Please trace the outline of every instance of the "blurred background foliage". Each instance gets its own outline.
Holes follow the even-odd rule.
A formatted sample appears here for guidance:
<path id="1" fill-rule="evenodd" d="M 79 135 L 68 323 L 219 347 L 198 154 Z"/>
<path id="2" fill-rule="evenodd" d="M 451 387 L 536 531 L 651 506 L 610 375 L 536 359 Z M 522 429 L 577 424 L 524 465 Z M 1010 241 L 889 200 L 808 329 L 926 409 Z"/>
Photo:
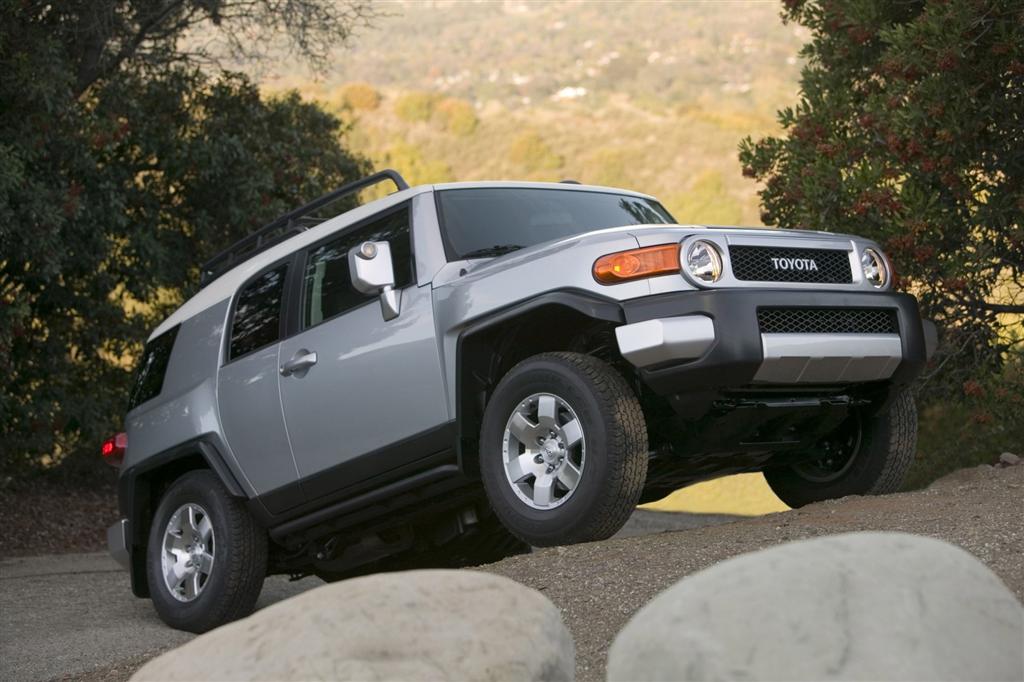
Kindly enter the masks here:
<path id="1" fill-rule="evenodd" d="M 882 241 L 896 260 L 901 286 L 919 294 L 945 329 L 942 351 L 919 398 L 923 415 L 919 457 L 910 485 L 920 485 L 957 466 L 986 461 L 1024 442 L 1021 397 L 1020 316 L 994 311 L 976 324 L 946 298 L 965 252 L 983 286 L 957 289 L 989 305 L 1018 305 L 1020 249 L 1020 149 L 1020 17 L 1009 0 L 891 3 L 875 0 L 768 3 L 617 3 L 526 3 L 403 2 L 383 6 L 301 0 L 287 17 L 266 14 L 271 2 L 246 3 L 245 19 L 232 24 L 226 2 L 116 1 L 70 4 L 59 14 L 48 3 L 4 2 L 0 63 L 8 74 L 0 88 L 0 256 L 2 301 L 4 467 L 94 459 L 99 437 L 118 425 L 127 378 L 124 366 L 153 322 L 192 290 L 202 258 L 278 213 L 372 167 L 396 167 L 412 184 L 477 179 L 576 180 L 643 190 L 659 196 L 682 223 L 795 226 L 866 233 Z M 143 34 L 142 49 L 79 94 L 74 85 L 83 53 L 77 33 L 95 10 L 124 24 L 105 50 L 114 55 L 132 40 L 155 7 L 177 6 L 164 30 Z M 925 172 L 920 115 L 936 118 L 916 99 L 960 87 L 946 110 L 953 139 L 930 137 L 936 164 L 953 155 L 962 185 L 954 198 L 932 192 L 930 182 L 951 168 Z M 861 74 L 906 69 L 901 60 L 913 60 L 917 81 L 891 75 L 877 93 L 856 90 Z M 68 218 L 63 209 L 81 172 L 95 187 Z M 112 138 L 102 156 L 89 145 L 104 124 Z M 845 155 L 855 142 L 866 150 L 854 163 Z M 1009 165 L 978 170 L 993 154 Z M 40 234 L 61 245 L 44 254 Z"/>
<path id="2" fill-rule="evenodd" d="M 360 6 L 295 0 L 287 17 L 277 13 L 278 3 L 243 0 L 216 2 L 97 0 L 60 3 L 0 0 L 0 291 L 0 475 L 11 477 L 60 464 L 70 474 L 96 470 L 96 446 L 122 423 L 133 360 L 150 328 L 196 289 L 199 265 L 221 248 L 302 201 L 368 171 L 367 162 L 341 145 L 346 128 L 336 116 L 290 92 L 267 98 L 248 77 L 216 68 L 216 59 L 252 57 L 247 37 L 262 32 L 289 37 L 313 61 L 322 55 L 321 30 L 342 41 Z M 191 27 L 211 26 L 224 43 L 219 54 L 182 46 L 181 38 Z"/>

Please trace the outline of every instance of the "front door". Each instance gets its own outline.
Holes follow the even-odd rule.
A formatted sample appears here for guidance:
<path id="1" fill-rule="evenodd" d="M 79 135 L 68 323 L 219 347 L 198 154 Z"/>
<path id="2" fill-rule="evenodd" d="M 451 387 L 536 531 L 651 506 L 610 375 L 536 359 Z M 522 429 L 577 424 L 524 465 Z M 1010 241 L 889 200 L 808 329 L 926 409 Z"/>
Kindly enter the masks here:
<path id="1" fill-rule="evenodd" d="M 304 493 L 310 500 L 333 493 L 415 462 L 449 446 L 448 416 L 439 350 L 435 335 L 430 286 L 416 287 L 408 204 L 307 250 L 299 302 L 299 333 L 281 343 L 280 366 L 293 361 L 295 369 L 280 378 L 281 397 L 289 436 Z M 390 242 L 397 289 L 401 292 L 400 316 L 385 323 L 377 297 L 361 294 L 352 286 L 348 265 L 348 250 L 368 240 Z"/>

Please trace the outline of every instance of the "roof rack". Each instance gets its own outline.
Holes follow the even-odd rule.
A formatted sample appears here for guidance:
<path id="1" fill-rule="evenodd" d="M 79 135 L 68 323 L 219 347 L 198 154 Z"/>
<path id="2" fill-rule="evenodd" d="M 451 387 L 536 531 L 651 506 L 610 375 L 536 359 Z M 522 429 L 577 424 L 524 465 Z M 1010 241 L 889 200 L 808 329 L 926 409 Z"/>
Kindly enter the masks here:
<path id="1" fill-rule="evenodd" d="M 373 185 L 389 180 L 395 184 L 399 192 L 410 187 L 397 171 L 390 169 L 385 169 L 359 180 L 349 183 L 298 208 L 281 216 L 244 238 L 238 241 L 203 264 L 200 279 L 200 288 L 204 287 L 225 272 L 258 254 L 326 220 L 308 216 L 314 211 L 343 197 L 355 193 Z"/>

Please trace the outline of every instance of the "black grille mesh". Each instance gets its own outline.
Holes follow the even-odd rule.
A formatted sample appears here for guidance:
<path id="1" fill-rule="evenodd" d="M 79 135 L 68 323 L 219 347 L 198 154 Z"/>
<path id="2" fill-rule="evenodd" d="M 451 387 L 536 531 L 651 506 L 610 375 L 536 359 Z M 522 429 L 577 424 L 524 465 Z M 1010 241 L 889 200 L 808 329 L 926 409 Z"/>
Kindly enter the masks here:
<path id="1" fill-rule="evenodd" d="M 898 324 L 894 310 L 886 309 L 867 309 L 847 308 L 833 309 L 811 308 L 764 308 L 758 310 L 757 316 L 761 333 L 821 333 L 844 334 L 860 333 L 867 334 L 891 334 L 898 333 Z"/>
<path id="2" fill-rule="evenodd" d="M 760 281 L 847 284 L 853 282 L 848 252 L 844 250 L 832 249 L 813 249 L 746 246 L 730 246 L 729 250 L 730 260 L 733 273 L 738 280 L 751 281 Z M 800 269 L 790 266 L 787 270 L 783 264 L 780 268 L 775 267 L 772 259 L 809 259 L 814 261 L 815 269 Z"/>

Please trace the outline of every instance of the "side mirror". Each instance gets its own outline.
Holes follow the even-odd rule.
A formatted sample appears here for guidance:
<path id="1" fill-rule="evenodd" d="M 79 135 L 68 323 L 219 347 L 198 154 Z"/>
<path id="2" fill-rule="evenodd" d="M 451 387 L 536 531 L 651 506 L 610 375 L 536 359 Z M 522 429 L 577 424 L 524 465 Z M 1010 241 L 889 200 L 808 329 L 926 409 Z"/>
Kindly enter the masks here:
<path id="1" fill-rule="evenodd" d="M 353 287 L 360 292 L 369 295 L 379 295 L 382 314 L 385 321 L 393 319 L 400 314 L 400 293 L 394 289 L 395 279 L 389 242 L 383 241 L 368 241 L 349 250 L 348 260 Z"/>

